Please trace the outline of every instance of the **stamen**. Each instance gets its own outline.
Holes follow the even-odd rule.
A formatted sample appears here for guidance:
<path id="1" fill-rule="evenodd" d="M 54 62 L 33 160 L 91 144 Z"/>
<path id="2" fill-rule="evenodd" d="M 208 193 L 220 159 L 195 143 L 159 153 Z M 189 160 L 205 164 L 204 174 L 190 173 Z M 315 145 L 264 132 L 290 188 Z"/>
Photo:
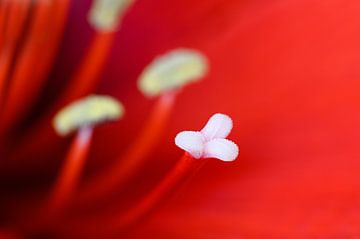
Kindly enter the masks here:
<path id="1" fill-rule="evenodd" d="M 23 150 L 14 156 L 15 159 L 22 158 L 22 153 L 26 155 L 26 152 L 38 152 L 43 149 L 44 145 L 51 147 L 54 142 L 54 138 L 49 132 L 47 123 L 54 115 L 57 110 L 61 109 L 61 107 L 71 102 L 87 95 L 94 91 L 100 78 L 101 73 L 111 47 L 115 34 L 113 33 L 97 33 L 88 49 L 86 54 L 83 58 L 78 69 L 76 71 L 69 84 L 48 112 L 42 116 L 39 120 L 29 131 L 25 133 L 19 144 Z M 33 145 L 30 139 L 35 137 L 38 138 L 41 143 Z M 41 148 L 37 147 L 41 144 Z"/>
<path id="2" fill-rule="evenodd" d="M 90 93 L 95 89 L 100 78 L 100 75 L 108 57 L 115 35 L 115 30 L 117 30 L 120 22 L 127 9 L 134 0 L 94 0 L 89 12 L 89 23 L 93 26 L 96 31 L 95 35 L 87 51 L 74 75 L 70 85 L 64 92 L 53 108 L 57 108 Z"/>
<path id="3" fill-rule="evenodd" d="M 75 72 L 70 85 L 65 89 L 63 94 L 61 95 L 52 108 L 56 110 L 72 101 L 91 93 L 95 89 L 100 78 L 100 75 L 107 59 L 109 53 L 115 36 L 114 32 L 105 31 L 95 28 L 96 32 L 94 37 L 83 58 L 79 66 Z M 110 7 L 115 7 L 112 5 L 117 5 L 120 0 L 94 0 L 94 5 L 90 10 L 89 14 L 94 11 L 96 12 L 103 8 Z M 47 131 L 42 128 L 44 122 L 53 115 L 54 111 L 51 111 L 39 121 L 39 126 L 34 126 L 37 128 L 37 132 Z"/>
<path id="4" fill-rule="evenodd" d="M 148 66 L 145 69 L 141 75 L 138 84 L 140 90 L 146 95 L 150 97 L 156 96 L 165 92 L 179 89 L 189 83 L 200 80 L 206 73 L 208 67 L 206 57 L 201 53 L 192 49 L 176 49 L 158 57 Z"/>
<path id="5" fill-rule="evenodd" d="M 84 126 L 93 125 L 100 123 L 104 121 L 115 120 L 119 119 L 124 113 L 124 109 L 120 102 L 113 98 L 108 96 L 92 95 L 77 101 L 62 109 L 55 117 L 53 123 L 54 127 L 59 135 L 63 136 L 68 134 Z"/>
<path id="6" fill-rule="evenodd" d="M 135 0 L 93 0 L 92 6 L 88 16 L 89 22 L 97 31 L 102 32 L 110 32 L 114 31 L 118 28 L 123 16 L 125 15 L 125 13 Z"/>
<path id="7" fill-rule="evenodd" d="M 153 190 L 133 208 L 127 212 L 107 221 L 105 228 L 97 227 L 94 230 L 93 227 L 87 227 L 86 232 L 95 235 L 100 232 L 102 236 L 107 235 L 115 236 L 115 234 L 133 229 L 143 220 L 148 217 L 155 211 L 184 183 L 207 161 L 203 158 L 214 157 L 224 161 L 234 161 L 238 154 L 238 148 L 236 144 L 228 140 L 221 138 L 229 134 L 232 127 L 232 120 L 228 116 L 221 114 L 215 114 L 208 122 L 204 129 L 208 132 L 218 132 L 217 134 L 213 134 L 212 138 L 207 141 L 202 132 L 190 131 L 185 131 L 178 134 L 175 139 L 175 144 L 187 151 L 169 174 L 159 183 L 157 187 Z M 81 221 L 80 224 L 85 225 L 91 225 L 95 222 L 92 220 L 88 221 Z M 193 152 L 200 153 L 197 158 L 192 156 Z"/>
<path id="8" fill-rule="evenodd" d="M 68 202 L 70 197 L 75 189 L 83 167 L 90 144 L 93 128 L 95 125 L 105 121 L 119 119 L 123 113 L 123 109 L 120 103 L 111 97 L 105 96 L 89 96 L 70 105 L 58 113 L 54 120 L 54 127 L 59 134 L 64 136 L 78 129 L 78 133 L 65 161 L 58 179 L 55 185 L 50 199 L 48 211 L 52 213 L 57 212 L 65 206 Z"/>
<path id="9" fill-rule="evenodd" d="M 117 189 L 122 184 L 136 173 L 146 158 L 146 155 L 151 151 L 158 141 L 159 138 L 164 129 L 174 103 L 176 95 L 176 89 L 185 85 L 186 83 L 200 79 L 206 72 L 207 66 L 207 62 L 202 54 L 194 50 L 186 49 L 178 49 L 154 60 L 155 61 L 145 68 L 139 79 L 139 86 L 141 91 L 146 95 L 154 96 L 161 95 L 147 124 L 134 144 L 126 151 L 124 155 L 119 158 L 111 168 L 88 184 L 83 194 L 78 197 L 85 201 L 90 199 L 95 200 L 99 195 L 104 196 L 105 194 Z"/>
<path id="10" fill-rule="evenodd" d="M 146 158 L 146 156 L 156 144 L 166 124 L 175 100 L 175 95 L 171 93 L 162 95 L 155 106 L 151 116 L 144 128 L 132 146 L 122 155 L 102 174 L 87 183 L 83 191 L 78 197 L 79 201 L 94 200 L 100 196 L 103 197 L 108 193 L 118 189 L 123 184 L 131 177 L 135 174 Z"/>
<path id="11" fill-rule="evenodd" d="M 103 32 L 97 31 L 80 63 L 73 76 L 69 84 L 48 112 L 44 116 L 40 118 L 36 125 L 34 125 L 30 131 L 25 134 L 20 144 L 25 150 L 25 148 L 30 151 L 35 150 L 28 139 L 34 137 L 35 134 L 37 138 L 42 139 L 43 144 L 46 144 L 50 146 L 53 140 L 48 133 L 47 125 L 46 123 L 52 118 L 56 111 L 65 105 L 79 98 L 87 95 L 94 91 L 100 79 L 100 75 L 106 62 L 115 36 L 115 32 Z M 15 156 L 15 158 L 19 158 L 22 156 Z"/>
<path id="12" fill-rule="evenodd" d="M 83 58 L 71 81 L 71 84 L 65 89 L 63 94 L 60 97 L 55 104 L 53 108 L 57 109 L 63 105 L 86 95 L 94 91 L 100 78 L 100 75 L 106 62 L 109 53 L 114 39 L 115 35 L 114 33 L 105 33 L 97 32 L 92 41 L 86 52 L 86 54 Z"/>

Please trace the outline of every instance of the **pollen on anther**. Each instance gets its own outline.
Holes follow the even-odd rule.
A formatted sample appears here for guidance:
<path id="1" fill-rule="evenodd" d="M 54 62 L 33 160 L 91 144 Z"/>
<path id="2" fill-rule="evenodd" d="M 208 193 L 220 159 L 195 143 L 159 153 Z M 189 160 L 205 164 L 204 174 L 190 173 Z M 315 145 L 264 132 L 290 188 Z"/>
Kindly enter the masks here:
<path id="1" fill-rule="evenodd" d="M 88 21 L 97 31 L 106 32 L 116 31 L 122 19 L 122 18 L 126 11 L 135 0 L 94 0 L 88 16 Z"/>
<path id="2" fill-rule="evenodd" d="M 65 107 L 57 113 L 53 120 L 53 124 L 54 128 L 59 135 L 64 136 L 85 126 L 90 126 L 90 127 L 105 121 L 113 121 L 121 118 L 124 113 L 124 108 L 120 102 L 114 98 L 109 96 L 97 95 L 92 95 L 76 101 Z"/>
<path id="3" fill-rule="evenodd" d="M 165 92 L 178 89 L 189 83 L 200 80 L 207 73 L 208 67 L 208 62 L 205 56 L 199 51 L 191 49 L 180 48 L 171 51 L 154 59 L 143 71 L 139 78 L 138 85 L 140 90 L 147 96 L 151 97 L 159 95 Z"/>

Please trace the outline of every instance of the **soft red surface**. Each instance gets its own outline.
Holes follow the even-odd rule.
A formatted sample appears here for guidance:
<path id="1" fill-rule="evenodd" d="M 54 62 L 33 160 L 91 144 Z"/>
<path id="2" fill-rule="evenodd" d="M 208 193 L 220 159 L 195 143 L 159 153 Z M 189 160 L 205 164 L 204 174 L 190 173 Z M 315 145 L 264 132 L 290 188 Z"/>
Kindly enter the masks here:
<path id="1" fill-rule="evenodd" d="M 136 78 L 145 65 L 157 54 L 176 47 L 193 47 L 201 50 L 210 58 L 211 72 L 203 82 L 187 87 L 179 97 L 167 131 L 140 178 L 140 182 L 158 180 L 180 156 L 182 152 L 174 146 L 173 139 L 176 133 L 183 129 L 199 130 L 213 112 L 223 112 L 233 117 L 235 126 L 230 138 L 240 145 L 240 158 L 234 163 L 223 163 L 213 160 L 172 200 L 143 227 L 138 230 L 133 237 L 170 238 L 353 238 L 360 235 L 360 205 L 359 146 L 360 64 L 360 2 L 353 0 L 320 0 L 232 1 L 211 0 L 203 1 L 182 0 L 174 1 L 152 0 L 139 0 L 126 17 L 107 66 L 99 92 L 114 95 L 124 103 L 127 113 L 125 119 L 115 125 L 105 126 L 96 132 L 92 154 L 87 171 L 88 175 L 96 174 L 97 168 L 106 165 L 132 141 L 151 109 L 152 103 L 143 97 L 136 88 Z M 79 22 L 69 26 L 58 67 L 65 76 L 72 66 L 63 66 L 73 53 L 73 49 L 81 50 L 81 43 L 73 41 L 86 24 Z M 77 3 L 73 9 L 72 21 L 78 20 L 84 7 Z M 133 187 L 150 189 L 134 183 Z"/>

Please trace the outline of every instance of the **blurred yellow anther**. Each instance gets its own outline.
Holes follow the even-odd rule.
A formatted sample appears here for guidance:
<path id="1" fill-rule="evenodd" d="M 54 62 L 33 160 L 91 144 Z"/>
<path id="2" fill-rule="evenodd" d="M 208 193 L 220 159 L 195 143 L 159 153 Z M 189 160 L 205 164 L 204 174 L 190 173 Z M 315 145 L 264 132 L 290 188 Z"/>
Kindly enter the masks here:
<path id="1" fill-rule="evenodd" d="M 97 31 L 106 32 L 116 31 L 120 23 L 122 18 L 126 11 L 135 0 L 93 0 L 92 6 L 89 13 L 88 18 L 89 22 Z"/>
<path id="2" fill-rule="evenodd" d="M 58 112 L 53 121 L 53 125 L 55 129 L 58 134 L 63 136 L 68 134 L 81 128 L 87 126 L 93 126 L 96 124 L 106 121 L 111 121 L 119 119 L 123 115 L 124 111 L 122 104 L 114 98 L 108 96 L 92 95 L 85 98 L 76 101 L 67 106 Z"/>
<path id="3" fill-rule="evenodd" d="M 144 70 L 140 76 L 138 83 L 140 90 L 146 95 L 151 97 L 156 96 L 165 92 L 177 89 L 187 84 L 201 79 L 207 72 L 208 65 L 206 57 L 201 53 L 192 49 L 183 49 L 176 49 L 154 59 Z"/>

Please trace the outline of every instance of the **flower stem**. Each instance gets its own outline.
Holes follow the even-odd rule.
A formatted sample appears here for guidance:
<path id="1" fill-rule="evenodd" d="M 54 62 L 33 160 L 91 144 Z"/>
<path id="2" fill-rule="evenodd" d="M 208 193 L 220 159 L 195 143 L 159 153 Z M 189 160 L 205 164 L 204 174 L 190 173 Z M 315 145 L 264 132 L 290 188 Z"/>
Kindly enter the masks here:
<path id="1" fill-rule="evenodd" d="M 135 174 L 143 163 L 149 153 L 159 141 L 159 138 L 165 127 L 167 121 L 172 109 L 176 97 L 175 93 L 170 93 L 160 97 L 157 102 L 149 120 L 137 139 L 123 155 L 121 155 L 111 167 L 102 174 L 95 178 L 86 185 L 84 190 L 79 195 L 79 201 L 96 200 L 99 196 L 102 197 L 106 195 L 106 194 L 115 190 L 125 183 Z"/>

